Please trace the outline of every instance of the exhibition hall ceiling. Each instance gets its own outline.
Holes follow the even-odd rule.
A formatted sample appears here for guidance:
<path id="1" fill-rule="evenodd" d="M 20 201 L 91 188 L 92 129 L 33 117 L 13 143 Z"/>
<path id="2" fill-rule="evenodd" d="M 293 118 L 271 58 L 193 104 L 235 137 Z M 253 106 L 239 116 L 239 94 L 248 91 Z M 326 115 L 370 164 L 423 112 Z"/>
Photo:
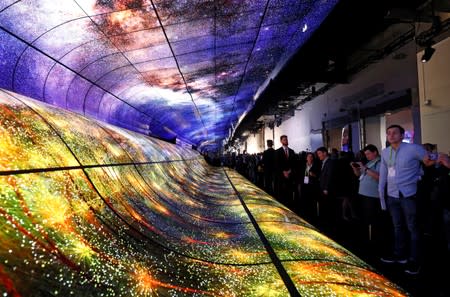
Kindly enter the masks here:
<path id="1" fill-rule="evenodd" d="M 0 87 L 128 129 L 170 140 L 178 139 L 203 148 L 219 147 L 241 119 L 253 106 L 264 87 L 277 73 L 289 59 L 309 38 L 339 0 L 282 0 L 195 0 L 189 1 L 149 0 L 119 1 L 99 0 L 29 1 L 0 0 Z"/>

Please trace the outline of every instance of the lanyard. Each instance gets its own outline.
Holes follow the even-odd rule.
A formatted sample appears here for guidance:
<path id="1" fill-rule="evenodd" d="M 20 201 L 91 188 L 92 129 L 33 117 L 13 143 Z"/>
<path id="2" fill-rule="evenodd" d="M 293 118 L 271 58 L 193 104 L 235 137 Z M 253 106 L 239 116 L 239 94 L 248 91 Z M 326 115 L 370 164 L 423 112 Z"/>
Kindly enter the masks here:
<path id="1" fill-rule="evenodd" d="M 392 146 L 390 146 L 390 153 L 388 165 L 389 167 L 393 167 L 394 166 L 397 155 L 398 152 L 394 150 L 394 160 L 392 160 Z"/>
<path id="2" fill-rule="evenodd" d="M 380 161 L 380 158 L 378 157 L 376 158 L 371 161 L 367 163 L 366 167 L 369 169 L 375 168 L 377 163 Z"/>
<path id="3" fill-rule="evenodd" d="M 309 172 L 312 167 L 312 164 L 308 169 L 308 165 L 306 164 L 305 172 L 305 176 L 309 176 Z"/>

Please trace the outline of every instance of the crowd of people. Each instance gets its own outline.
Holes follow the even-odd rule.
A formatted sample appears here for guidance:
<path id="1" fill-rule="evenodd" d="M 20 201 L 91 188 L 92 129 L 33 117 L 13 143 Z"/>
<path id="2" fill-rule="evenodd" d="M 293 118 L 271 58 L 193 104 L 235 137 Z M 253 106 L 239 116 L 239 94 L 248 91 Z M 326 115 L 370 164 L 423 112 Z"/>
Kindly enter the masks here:
<path id="1" fill-rule="evenodd" d="M 422 239 L 424 234 L 438 241 L 445 251 L 450 251 L 450 205 L 449 172 L 450 164 L 448 155 L 436 152 L 431 144 L 418 145 L 403 142 L 405 131 L 400 125 L 391 125 L 386 131 L 388 147 L 380 152 L 376 146 L 369 144 L 357 153 L 333 150 L 321 147 L 314 152 L 304 151 L 297 154 L 289 147 L 288 136 L 284 135 L 280 137 L 280 147 L 275 150 L 273 140 L 267 140 L 267 149 L 262 153 L 250 155 L 245 153 L 237 155 L 227 155 L 222 160 L 222 164 L 235 169 L 306 220 L 320 227 L 325 233 L 341 226 L 340 222 L 356 222 L 361 226 L 360 230 L 367 235 L 368 244 L 379 245 L 385 242 L 385 238 L 392 234 L 392 248 L 380 248 L 380 261 L 391 264 L 403 265 L 405 273 L 413 275 L 420 273 L 422 260 Z"/>

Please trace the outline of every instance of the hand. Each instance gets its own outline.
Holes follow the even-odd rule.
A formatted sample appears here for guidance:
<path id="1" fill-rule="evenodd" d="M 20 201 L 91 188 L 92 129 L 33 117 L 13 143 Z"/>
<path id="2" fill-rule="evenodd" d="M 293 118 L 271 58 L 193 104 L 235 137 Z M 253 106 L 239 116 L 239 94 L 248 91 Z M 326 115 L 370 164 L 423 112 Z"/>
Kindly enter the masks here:
<path id="1" fill-rule="evenodd" d="M 362 163 L 363 162 L 352 162 L 349 164 L 353 167 L 352 168 L 356 169 L 360 169 L 360 168 L 364 167 Z"/>
<path id="2" fill-rule="evenodd" d="M 289 178 L 290 173 L 290 169 L 289 171 L 283 171 L 283 174 L 285 178 Z"/>
<path id="3" fill-rule="evenodd" d="M 327 190 L 323 190 L 323 193 L 324 195 L 328 195 L 328 191 Z"/>
<path id="4" fill-rule="evenodd" d="M 438 163 L 439 161 L 439 164 L 443 165 L 448 168 L 450 168 L 450 162 L 449 158 L 446 154 L 442 153 L 440 153 L 438 158 L 437 161 Z"/>

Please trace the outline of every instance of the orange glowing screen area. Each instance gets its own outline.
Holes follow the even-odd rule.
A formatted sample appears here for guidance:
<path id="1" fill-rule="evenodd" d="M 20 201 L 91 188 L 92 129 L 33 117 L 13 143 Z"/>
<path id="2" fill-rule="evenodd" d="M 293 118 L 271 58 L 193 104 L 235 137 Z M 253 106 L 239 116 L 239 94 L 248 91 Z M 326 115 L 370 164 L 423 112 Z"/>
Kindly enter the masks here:
<path id="1" fill-rule="evenodd" d="M 233 171 L 208 166 L 196 151 L 147 137 L 38 102 L 8 91 L 0 91 L 0 296 L 289 296 L 289 290 L 295 289 L 303 296 L 405 296 L 405 292 L 348 251 L 323 235 L 310 225 Z M 294 285 L 288 289 L 286 278 Z M 280 269 L 288 275 L 281 278 Z"/>

